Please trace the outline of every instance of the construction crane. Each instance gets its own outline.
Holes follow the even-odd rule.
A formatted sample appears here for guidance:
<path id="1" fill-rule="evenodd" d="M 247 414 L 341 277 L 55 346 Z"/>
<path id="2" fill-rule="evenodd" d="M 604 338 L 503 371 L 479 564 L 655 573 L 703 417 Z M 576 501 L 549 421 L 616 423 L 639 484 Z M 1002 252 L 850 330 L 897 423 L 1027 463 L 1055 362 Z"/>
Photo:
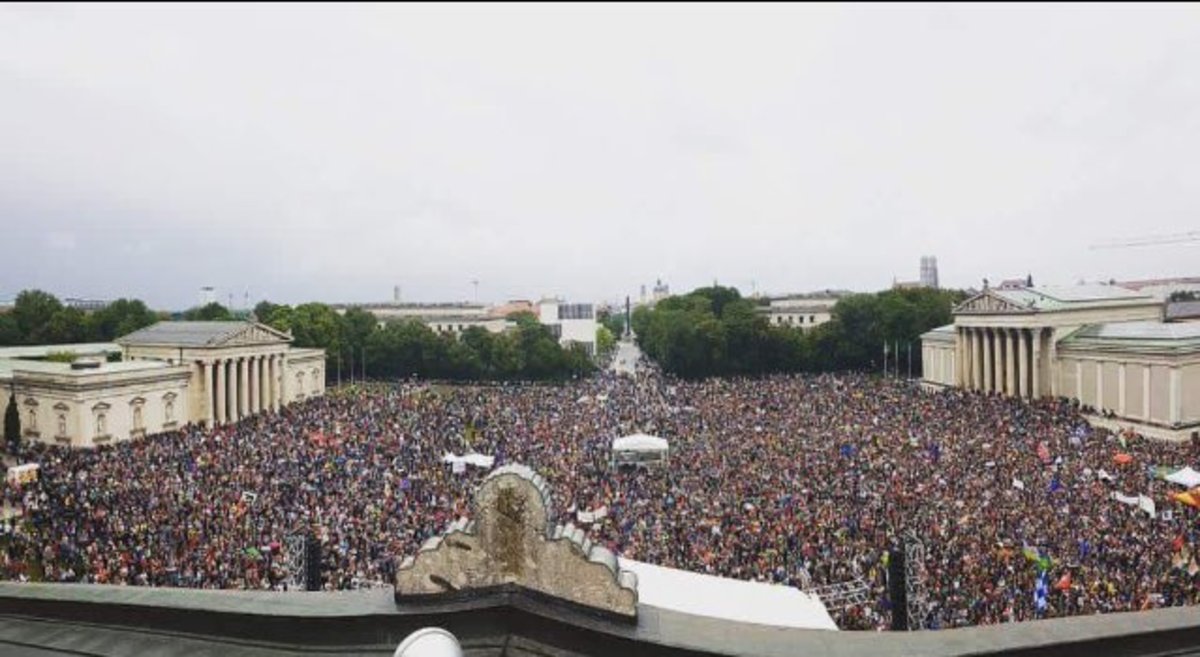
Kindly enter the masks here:
<path id="1" fill-rule="evenodd" d="M 1182 243 L 1200 241 L 1200 231 L 1191 231 L 1187 232 L 1168 235 L 1149 236 L 1105 243 L 1090 246 L 1091 250 L 1145 246 Z"/>

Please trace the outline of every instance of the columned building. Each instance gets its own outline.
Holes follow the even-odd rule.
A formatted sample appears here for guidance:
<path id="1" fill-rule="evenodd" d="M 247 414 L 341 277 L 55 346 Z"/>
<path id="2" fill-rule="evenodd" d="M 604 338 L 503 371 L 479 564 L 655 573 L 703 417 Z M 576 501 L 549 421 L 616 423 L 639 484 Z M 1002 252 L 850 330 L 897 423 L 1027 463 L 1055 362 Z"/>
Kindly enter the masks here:
<path id="1" fill-rule="evenodd" d="M 291 336 L 262 324 L 242 321 L 220 322 L 192 322 L 161 322 L 117 339 L 126 361 L 156 361 L 174 365 L 186 365 L 191 373 L 189 392 L 190 421 L 208 426 L 231 423 L 263 411 L 276 411 L 288 403 L 324 394 L 324 350 L 298 349 L 290 347 Z"/>
<path id="2" fill-rule="evenodd" d="M 954 308 L 954 323 L 922 335 L 924 382 L 928 387 L 956 387 L 990 393 L 1031 398 L 1050 396 L 1074 398 L 1102 415 L 1115 415 L 1119 421 L 1137 425 L 1143 432 L 1173 438 L 1186 438 L 1200 428 L 1200 325 L 1163 323 L 1164 302 L 1150 295 L 1113 286 L 1087 285 L 1071 287 L 1024 287 L 987 289 Z"/>

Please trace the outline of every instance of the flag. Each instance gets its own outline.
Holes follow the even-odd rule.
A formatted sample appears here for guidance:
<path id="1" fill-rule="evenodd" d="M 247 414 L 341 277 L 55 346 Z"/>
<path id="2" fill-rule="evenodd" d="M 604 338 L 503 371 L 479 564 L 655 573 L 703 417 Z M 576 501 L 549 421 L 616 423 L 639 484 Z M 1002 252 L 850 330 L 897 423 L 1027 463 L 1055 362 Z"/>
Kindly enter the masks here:
<path id="1" fill-rule="evenodd" d="M 1057 582 L 1054 587 L 1057 590 L 1062 591 L 1066 591 L 1070 589 L 1072 581 L 1070 572 L 1068 571 Z"/>
<path id="2" fill-rule="evenodd" d="M 1054 493 L 1062 488 L 1060 481 L 1056 474 L 1052 479 L 1049 486 L 1048 490 L 1050 493 Z"/>
<path id="3" fill-rule="evenodd" d="M 1034 593 L 1034 601 L 1035 607 L 1038 612 L 1044 612 L 1047 606 L 1048 584 L 1047 575 L 1044 571 L 1039 573 Z"/>

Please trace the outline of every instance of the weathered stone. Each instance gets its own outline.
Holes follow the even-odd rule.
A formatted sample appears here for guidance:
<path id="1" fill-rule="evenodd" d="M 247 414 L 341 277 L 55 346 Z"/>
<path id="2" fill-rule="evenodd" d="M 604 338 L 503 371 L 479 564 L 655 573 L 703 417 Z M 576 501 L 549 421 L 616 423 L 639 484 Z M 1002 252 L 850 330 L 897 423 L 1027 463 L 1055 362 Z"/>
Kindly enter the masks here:
<path id="1" fill-rule="evenodd" d="M 582 530 L 571 526 L 550 528 L 552 501 L 546 481 L 526 466 L 508 465 L 493 471 L 477 489 L 473 502 L 474 522 L 455 521 L 443 535 L 425 543 L 415 558 L 406 559 L 395 577 L 397 599 L 508 585 L 516 585 L 589 607 L 631 617 L 636 616 L 637 602 L 636 577 L 628 571 L 618 571 L 617 560 L 605 547 L 592 545 Z"/>

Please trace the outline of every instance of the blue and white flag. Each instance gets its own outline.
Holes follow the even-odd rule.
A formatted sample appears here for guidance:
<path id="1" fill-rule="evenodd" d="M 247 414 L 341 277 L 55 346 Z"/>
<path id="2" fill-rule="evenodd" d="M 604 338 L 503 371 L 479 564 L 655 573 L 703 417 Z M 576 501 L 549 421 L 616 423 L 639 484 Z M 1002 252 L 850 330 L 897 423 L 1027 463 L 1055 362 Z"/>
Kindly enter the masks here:
<path id="1" fill-rule="evenodd" d="M 1037 577 L 1037 581 L 1034 593 L 1034 599 L 1035 609 L 1039 612 L 1044 612 L 1047 606 L 1048 586 L 1048 580 L 1047 571 L 1041 570 Z"/>

